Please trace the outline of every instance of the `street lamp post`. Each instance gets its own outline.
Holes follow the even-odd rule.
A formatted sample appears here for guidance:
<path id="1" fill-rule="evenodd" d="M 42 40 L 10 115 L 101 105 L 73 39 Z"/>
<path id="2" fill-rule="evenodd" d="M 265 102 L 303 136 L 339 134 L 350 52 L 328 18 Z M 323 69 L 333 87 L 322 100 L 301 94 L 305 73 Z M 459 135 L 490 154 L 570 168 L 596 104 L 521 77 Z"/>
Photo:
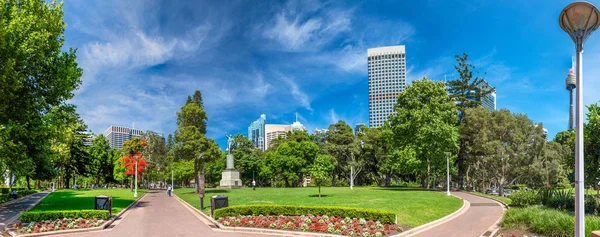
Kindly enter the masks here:
<path id="1" fill-rule="evenodd" d="M 137 187 L 138 187 L 137 183 L 138 169 L 138 162 L 139 158 L 138 156 L 134 156 L 135 158 L 135 172 L 134 177 L 135 175 L 134 180 L 135 178 L 134 183 L 135 187 L 134 196 L 136 199 L 138 196 Z M 141 155 L 143 156 L 142 152 Z"/>
<path id="2" fill-rule="evenodd" d="M 583 135 L 583 88 L 582 61 L 583 45 L 588 38 L 600 25 L 600 11 L 592 4 L 585 2 L 576 2 L 570 4 L 563 9 L 559 17 L 559 23 L 561 28 L 570 35 L 576 46 L 576 52 L 577 56 L 576 63 L 576 134 L 575 161 L 575 237 L 582 237 L 585 235 L 584 202 L 584 167 L 583 160 L 584 156 Z"/>
<path id="3" fill-rule="evenodd" d="M 450 179 L 449 166 L 449 162 L 450 152 L 445 152 L 447 160 L 447 193 L 446 191 L 447 196 L 450 196 L 451 195 L 450 190 Z"/>
<path id="4" fill-rule="evenodd" d="M 174 192 L 174 181 L 173 176 L 174 178 L 174 172 L 172 167 L 172 174 L 171 178 L 172 180 L 171 184 L 172 192 Z"/>

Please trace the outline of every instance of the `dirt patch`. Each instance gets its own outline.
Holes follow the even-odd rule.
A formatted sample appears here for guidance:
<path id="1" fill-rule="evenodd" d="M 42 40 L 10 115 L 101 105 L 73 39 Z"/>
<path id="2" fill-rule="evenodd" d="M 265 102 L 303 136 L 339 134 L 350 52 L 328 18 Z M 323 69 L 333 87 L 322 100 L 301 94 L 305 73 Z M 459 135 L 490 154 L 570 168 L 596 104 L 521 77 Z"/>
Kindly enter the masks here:
<path id="1" fill-rule="evenodd" d="M 514 229 L 501 229 L 493 236 L 496 237 L 525 237 L 523 236 L 532 237 L 544 237 L 546 236 L 530 232 L 526 230 Z"/>

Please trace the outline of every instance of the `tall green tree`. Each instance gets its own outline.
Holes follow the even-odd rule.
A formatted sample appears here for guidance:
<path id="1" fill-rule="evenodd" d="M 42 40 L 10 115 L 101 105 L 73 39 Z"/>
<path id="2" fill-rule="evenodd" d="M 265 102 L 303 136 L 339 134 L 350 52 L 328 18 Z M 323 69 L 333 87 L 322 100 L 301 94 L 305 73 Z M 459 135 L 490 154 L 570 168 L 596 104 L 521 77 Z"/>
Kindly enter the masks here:
<path id="1" fill-rule="evenodd" d="M 193 97 L 189 96 L 186 103 L 177 114 L 177 122 L 178 128 L 175 132 L 174 139 L 175 143 L 174 155 L 180 160 L 194 160 L 194 175 L 195 183 L 199 184 L 199 172 L 202 171 L 206 164 L 218 158 L 221 154 L 220 150 L 214 140 L 210 139 L 205 136 L 206 132 L 206 123 L 208 118 L 202 106 L 201 91 L 196 91 Z M 199 186 L 196 184 L 196 192 L 199 193 Z"/>
<path id="2" fill-rule="evenodd" d="M 597 104 L 591 104 L 593 105 L 586 106 L 588 110 L 587 117 L 588 120 L 586 124 L 584 124 L 584 165 L 585 173 L 584 177 L 586 185 L 590 185 L 599 191 L 598 184 L 600 181 L 600 106 Z"/>
<path id="3" fill-rule="evenodd" d="M 146 173 L 146 177 L 150 179 L 157 180 L 163 180 L 167 177 L 163 177 L 166 173 L 170 179 L 170 172 L 168 169 L 169 163 L 168 156 L 168 150 L 165 139 L 161 135 L 153 131 L 149 131 L 144 134 L 144 137 L 147 141 L 147 145 L 145 154 L 148 165 L 148 170 Z"/>
<path id="4" fill-rule="evenodd" d="M 90 172 L 95 178 L 95 183 L 99 184 L 103 181 L 107 183 L 113 182 L 113 175 L 114 165 L 113 156 L 108 140 L 101 134 L 94 139 L 89 151 L 90 153 L 92 162 L 90 168 Z"/>
<path id="5" fill-rule="evenodd" d="M 448 91 L 451 98 L 456 104 L 460 113 L 459 119 L 457 121 L 460 126 L 463 122 L 463 115 L 466 109 L 480 106 L 483 98 L 494 90 L 493 88 L 489 89 L 484 88 L 480 88 L 480 84 L 484 81 L 483 77 L 476 76 L 472 75 L 475 68 L 468 60 L 468 54 L 464 53 L 462 56 L 458 55 L 455 56 L 457 63 L 454 67 L 459 75 L 459 79 L 448 81 Z M 460 149 L 456 163 L 458 167 L 458 177 L 459 187 L 464 188 L 464 175 L 466 170 L 465 159 L 465 148 L 464 141 L 460 140 Z"/>
<path id="6" fill-rule="evenodd" d="M 336 123 L 329 126 L 326 138 L 326 149 L 329 154 L 332 155 L 335 168 L 332 173 L 332 184 L 334 187 L 338 178 L 342 177 L 348 177 L 349 180 L 350 169 L 349 165 L 352 160 L 354 155 L 358 154 L 358 149 L 352 129 L 346 122 L 341 120 Z"/>
<path id="7" fill-rule="evenodd" d="M 318 154 L 313 163 L 310 167 L 309 172 L 311 179 L 318 187 L 319 198 L 321 195 L 321 185 L 325 183 L 331 176 L 331 172 L 333 171 L 334 167 L 332 162 L 332 158 L 330 155 Z"/>
<path id="8" fill-rule="evenodd" d="M 283 181 L 286 187 L 297 186 L 301 180 L 308 172 L 308 168 L 313 162 L 319 152 L 318 146 L 313 141 L 302 141 L 300 142 L 292 141 L 280 143 L 275 151 L 267 153 L 265 160 L 271 174 L 281 181 Z"/>
<path id="9" fill-rule="evenodd" d="M 0 57 L 0 114 L 0 153 L 13 171 L 28 177 L 48 178 L 49 173 L 47 157 L 51 156 L 47 127 L 43 117 L 53 108 L 63 105 L 65 101 L 73 97 L 73 91 L 80 85 L 82 72 L 76 62 L 76 50 L 70 49 L 63 53 L 65 23 L 63 19 L 62 3 L 31 0 L 8 0 L 3 2 L 0 12 Z"/>
<path id="10" fill-rule="evenodd" d="M 405 91 L 399 94 L 395 110 L 397 114 L 390 116 L 391 128 L 394 134 L 394 142 L 396 146 L 406 148 L 412 148 L 417 159 L 421 161 L 421 166 L 419 170 L 423 181 L 425 181 L 427 189 L 432 185 L 430 181 L 433 173 L 445 170 L 446 156 L 446 152 L 455 153 L 458 149 L 458 143 L 459 135 L 457 127 L 455 126 L 457 119 L 457 111 L 454 103 L 448 95 L 445 84 L 441 82 L 434 82 L 424 78 L 420 80 L 413 81 L 412 85 L 407 87 Z"/>

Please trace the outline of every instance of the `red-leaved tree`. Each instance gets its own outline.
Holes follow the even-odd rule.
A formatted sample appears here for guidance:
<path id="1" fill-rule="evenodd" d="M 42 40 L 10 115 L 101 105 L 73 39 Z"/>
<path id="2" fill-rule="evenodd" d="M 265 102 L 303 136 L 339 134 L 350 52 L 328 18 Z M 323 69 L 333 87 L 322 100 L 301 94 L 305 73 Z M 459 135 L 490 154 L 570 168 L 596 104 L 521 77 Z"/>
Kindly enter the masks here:
<path id="1" fill-rule="evenodd" d="M 124 155 L 121 160 L 123 166 L 126 168 L 125 175 L 131 175 L 131 176 L 135 175 L 135 171 L 136 159 L 137 161 L 137 168 L 138 178 L 144 172 L 148 165 L 144 159 L 142 151 L 144 150 L 147 145 L 146 139 L 141 139 L 135 136 L 134 138 L 124 142 L 123 147 L 123 153 Z"/>

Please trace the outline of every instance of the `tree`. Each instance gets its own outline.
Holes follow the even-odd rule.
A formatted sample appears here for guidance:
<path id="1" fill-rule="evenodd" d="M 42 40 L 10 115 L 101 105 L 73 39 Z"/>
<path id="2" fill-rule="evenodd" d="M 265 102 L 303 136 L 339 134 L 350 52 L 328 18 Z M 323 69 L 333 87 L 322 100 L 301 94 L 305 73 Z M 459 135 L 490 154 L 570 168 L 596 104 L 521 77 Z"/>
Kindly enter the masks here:
<path id="1" fill-rule="evenodd" d="M 160 175 L 168 171 L 169 162 L 167 154 L 168 154 L 168 151 L 165 140 L 162 136 L 157 133 L 152 131 L 149 131 L 142 136 L 148 141 L 145 154 L 146 154 L 148 165 L 147 175 L 146 177 L 155 179 L 160 180 L 163 178 L 165 178 Z M 170 178 L 170 171 L 168 175 Z"/>
<path id="2" fill-rule="evenodd" d="M 397 103 L 395 108 L 396 114 L 390 116 L 391 126 L 394 136 L 394 142 L 397 147 L 414 150 L 416 158 L 421 162 L 420 172 L 423 184 L 427 179 L 425 187 L 429 188 L 431 184 L 431 177 L 433 173 L 445 170 L 446 157 L 445 153 L 449 152 L 453 153 L 457 151 L 459 135 L 457 127 L 455 126 L 457 119 L 457 111 L 454 103 L 448 95 L 444 83 L 440 82 L 434 82 L 424 78 L 420 80 L 413 81 L 412 85 L 407 87 L 405 91 L 399 94 Z"/>
<path id="3" fill-rule="evenodd" d="M 240 134 L 238 134 L 233 137 L 234 142 L 231 153 L 233 154 L 235 163 L 235 168 L 240 172 L 242 180 L 247 180 L 248 183 L 254 178 L 253 176 L 259 171 L 260 163 L 260 158 L 259 149 L 254 149 L 253 143 L 246 137 Z"/>
<path id="4" fill-rule="evenodd" d="M 343 175 L 349 174 L 348 169 L 348 164 L 352 159 L 354 154 L 358 153 L 357 149 L 354 135 L 351 127 L 343 121 L 341 120 L 336 123 L 330 125 L 326 137 L 326 145 L 325 147 L 328 153 L 332 155 L 335 168 L 332 173 L 332 185 L 335 186 L 336 182 L 340 175 L 345 176 Z"/>
<path id="5" fill-rule="evenodd" d="M 310 173 L 311 181 L 314 181 L 318 187 L 319 197 L 321 197 L 321 185 L 329 179 L 334 168 L 332 161 L 332 157 L 329 155 L 318 154 L 310 168 Z"/>
<path id="6" fill-rule="evenodd" d="M 194 160 L 194 175 L 195 183 L 198 184 L 199 180 L 198 173 L 203 170 L 206 164 L 218 158 L 222 154 L 213 139 L 209 139 L 205 136 L 206 130 L 206 122 L 208 118 L 202 106 L 202 100 L 200 91 L 196 91 L 193 98 L 188 96 L 188 99 L 186 103 L 177 114 L 177 121 L 178 129 L 176 130 L 174 139 L 176 143 L 174 151 L 176 157 L 180 160 Z M 196 193 L 198 193 L 200 187 L 196 184 Z"/>
<path id="7" fill-rule="evenodd" d="M 95 177 L 95 183 L 100 184 L 102 179 L 105 183 L 112 182 L 113 178 L 113 172 L 114 166 L 111 151 L 112 153 L 108 140 L 101 134 L 94 139 L 91 147 L 90 148 L 90 154 L 92 158 L 91 172 Z"/>
<path id="8" fill-rule="evenodd" d="M 585 183 L 587 185 L 592 185 L 595 189 L 600 191 L 598 187 L 598 182 L 600 182 L 600 121 L 600 107 L 596 104 L 591 104 L 593 105 L 586 106 L 588 110 L 587 116 L 588 120 L 586 124 L 584 124 L 584 151 Z"/>
<path id="9" fill-rule="evenodd" d="M 286 187 L 296 186 L 303 176 L 304 174 L 308 174 L 308 167 L 315 159 L 319 151 L 319 149 L 317 145 L 311 141 L 303 141 L 301 142 L 291 141 L 280 143 L 275 151 L 268 153 L 265 159 L 268 170 L 274 176 L 283 181 Z M 267 170 L 263 170 L 263 176 L 265 173 Z"/>
<path id="10" fill-rule="evenodd" d="M 67 53 L 62 51 L 65 26 L 63 19 L 63 5 L 59 3 L 33 0 L 10 0 L 3 1 L 0 13 L 0 69 L 0 125 L 0 152 L 12 171 L 19 173 L 27 177 L 35 177 L 45 179 L 53 175 L 50 168 L 51 163 L 46 158 L 53 155 L 48 131 L 44 116 L 53 108 L 63 105 L 69 99 L 73 97 L 73 91 L 80 85 L 82 72 L 76 62 L 76 50 L 70 48 Z M 70 143 L 71 151 L 75 156 L 78 152 L 75 143 Z"/>
<path id="11" fill-rule="evenodd" d="M 448 91 L 452 100 L 456 102 L 460 115 L 457 121 L 460 126 L 463 122 L 463 115 L 466 109 L 480 106 L 483 98 L 495 90 L 492 88 L 483 88 L 480 86 L 484 79 L 484 78 L 477 76 L 473 77 L 473 70 L 475 70 L 474 66 L 468 62 L 468 54 L 464 53 L 462 56 L 454 55 L 457 62 L 455 68 L 459 75 L 459 79 L 448 81 Z M 462 140 L 460 140 L 460 149 L 456 163 L 458 167 L 458 177 L 459 187 L 464 188 L 464 182 L 465 166 L 464 162 L 465 158 L 464 156 L 465 148 Z"/>
<path id="12" fill-rule="evenodd" d="M 123 156 L 121 160 L 122 166 L 126 169 L 124 173 L 125 175 L 129 175 L 131 176 L 136 175 L 136 166 L 137 168 L 137 178 L 146 170 L 147 164 L 146 160 L 144 158 L 144 153 L 147 146 L 147 141 L 138 137 L 135 137 L 129 140 L 128 140 L 123 143 L 122 152 Z M 135 185 L 131 184 L 132 188 Z"/>

